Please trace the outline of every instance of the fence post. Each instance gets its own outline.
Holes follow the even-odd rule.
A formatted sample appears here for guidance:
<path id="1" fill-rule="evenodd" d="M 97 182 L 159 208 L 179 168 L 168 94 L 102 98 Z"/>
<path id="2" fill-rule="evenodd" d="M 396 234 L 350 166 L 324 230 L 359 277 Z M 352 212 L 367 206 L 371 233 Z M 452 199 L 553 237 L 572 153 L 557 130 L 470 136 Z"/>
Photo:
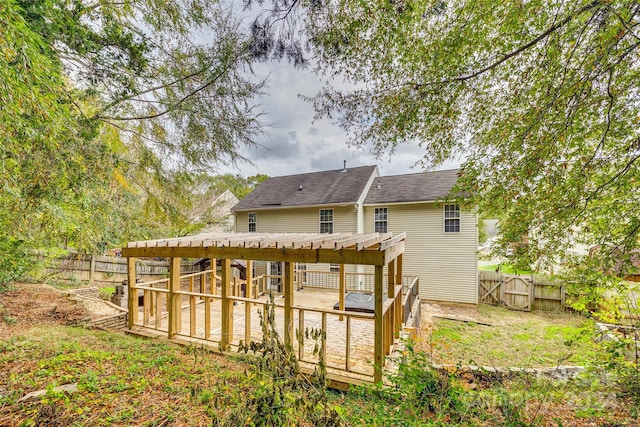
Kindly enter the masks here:
<path id="1" fill-rule="evenodd" d="M 90 259 L 90 275 L 89 280 L 92 285 L 94 283 L 95 275 L 95 260 L 93 255 L 89 255 Z"/>
<path id="2" fill-rule="evenodd" d="M 210 293 L 214 295 L 218 294 L 217 293 L 217 281 L 216 277 L 217 267 L 217 262 L 216 258 L 210 258 L 210 267 L 211 271 L 210 276 Z"/>
<path id="3" fill-rule="evenodd" d="M 128 276 L 128 326 L 131 330 L 138 320 L 138 291 L 136 287 L 135 288 L 137 274 L 136 269 L 136 258 L 130 257 L 127 258 Z"/>

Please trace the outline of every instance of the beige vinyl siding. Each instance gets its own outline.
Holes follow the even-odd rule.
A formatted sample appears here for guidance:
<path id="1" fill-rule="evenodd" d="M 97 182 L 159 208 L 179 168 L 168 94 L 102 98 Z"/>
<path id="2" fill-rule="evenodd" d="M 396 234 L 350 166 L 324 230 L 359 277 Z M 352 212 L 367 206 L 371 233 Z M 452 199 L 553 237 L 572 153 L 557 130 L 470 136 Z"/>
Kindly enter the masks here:
<path id="1" fill-rule="evenodd" d="M 405 252 L 403 258 L 403 273 L 420 275 L 420 295 L 422 299 L 468 303 L 477 303 L 477 283 L 478 279 L 476 254 L 477 246 L 477 218 L 475 214 L 461 211 L 461 233 L 445 233 L 443 227 L 443 206 L 432 203 L 416 203 L 412 204 L 365 206 L 364 224 L 365 232 L 374 232 L 374 207 L 388 207 L 388 231 L 394 234 L 406 232 Z"/>
<path id="2" fill-rule="evenodd" d="M 264 233 L 319 233 L 320 223 L 320 209 L 332 208 L 334 212 L 333 217 L 333 228 L 335 233 L 357 232 L 357 210 L 355 206 L 338 206 L 334 207 L 325 207 L 301 208 L 262 210 L 236 213 L 236 232 L 248 232 L 248 212 L 256 212 L 256 231 Z M 329 264 L 309 264 L 307 269 L 318 271 L 330 271 Z M 347 266 L 347 272 L 355 271 L 356 266 Z"/>
<path id="3" fill-rule="evenodd" d="M 318 233 L 320 221 L 320 208 L 312 208 L 288 209 L 259 210 L 251 211 L 256 213 L 256 232 L 268 233 L 270 232 L 277 233 Z M 334 232 L 338 233 L 347 232 L 357 232 L 357 211 L 355 206 L 339 206 L 337 207 L 326 207 L 321 209 L 333 209 Z M 236 225 L 236 231 L 241 232 L 248 232 L 248 212 L 239 212 L 235 214 L 237 218 Z"/>

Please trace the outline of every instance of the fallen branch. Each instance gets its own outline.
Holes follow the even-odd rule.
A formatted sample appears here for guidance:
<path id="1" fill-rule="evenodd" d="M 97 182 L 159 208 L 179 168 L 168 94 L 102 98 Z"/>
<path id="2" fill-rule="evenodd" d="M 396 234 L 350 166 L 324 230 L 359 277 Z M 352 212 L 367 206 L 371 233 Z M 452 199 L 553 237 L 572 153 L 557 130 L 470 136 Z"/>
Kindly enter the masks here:
<path id="1" fill-rule="evenodd" d="M 433 315 L 432 317 L 448 320 L 469 323 L 473 323 L 486 326 L 494 326 L 494 325 L 477 321 L 450 317 Z"/>

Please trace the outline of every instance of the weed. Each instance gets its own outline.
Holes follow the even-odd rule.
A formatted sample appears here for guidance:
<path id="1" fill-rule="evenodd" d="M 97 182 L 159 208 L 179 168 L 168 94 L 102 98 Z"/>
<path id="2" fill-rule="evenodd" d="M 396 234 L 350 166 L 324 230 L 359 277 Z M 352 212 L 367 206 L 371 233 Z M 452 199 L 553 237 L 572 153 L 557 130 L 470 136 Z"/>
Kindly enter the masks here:
<path id="1" fill-rule="evenodd" d="M 115 292 L 115 287 L 113 286 L 109 286 L 111 287 L 105 287 L 98 289 L 99 297 L 103 300 L 109 301 Z"/>
<path id="2" fill-rule="evenodd" d="M 248 396 L 243 405 L 234 409 L 229 416 L 214 420 L 214 425 L 225 426 L 253 425 L 258 426 L 290 426 L 300 424 L 302 420 L 317 426 L 339 426 L 343 424 L 339 409 L 330 406 L 328 401 L 326 367 L 323 354 L 326 338 L 325 332 L 317 329 L 297 332 L 299 338 L 305 337 L 315 340 L 317 345 L 314 351 L 319 357 L 318 367 L 313 375 L 309 378 L 303 376 L 293 349 L 289 342 L 283 342 L 276 329 L 275 314 L 275 306 L 272 295 L 269 304 L 265 305 L 265 315 L 261 317 L 262 341 L 242 344 L 239 350 L 261 355 L 257 360 L 257 367 L 253 381 L 255 388 Z"/>
<path id="3" fill-rule="evenodd" d="M 17 319 L 14 317 L 7 315 L 2 315 L 2 321 L 6 323 L 8 325 L 14 325 L 17 323 Z"/>
<path id="4" fill-rule="evenodd" d="M 100 388 L 99 385 L 99 379 L 97 375 L 94 371 L 90 370 L 81 376 L 79 382 L 79 386 L 86 391 L 93 393 L 98 392 Z"/>

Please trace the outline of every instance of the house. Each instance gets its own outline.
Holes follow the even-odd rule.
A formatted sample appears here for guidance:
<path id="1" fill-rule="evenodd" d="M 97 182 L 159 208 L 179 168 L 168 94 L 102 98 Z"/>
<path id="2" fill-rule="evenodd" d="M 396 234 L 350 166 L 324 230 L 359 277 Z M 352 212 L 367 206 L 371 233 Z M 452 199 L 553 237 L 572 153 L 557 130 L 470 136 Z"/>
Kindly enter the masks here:
<path id="1" fill-rule="evenodd" d="M 419 276 L 420 298 L 428 300 L 477 304 L 477 214 L 459 209 L 459 204 L 442 202 L 457 181 L 459 170 L 451 170 L 380 177 L 377 166 L 365 166 L 346 169 L 346 165 L 342 169 L 268 178 L 230 210 L 235 214 L 236 232 L 349 233 L 389 232 L 393 234 L 406 233 L 403 274 Z M 337 271 L 335 265 L 298 266 L 306 270 Z M 266 274 L 278 275 L 281 267 L 273 263 L 266 267 Z M 367 273 L 362 266 L 352 266 L 356 273 Z"/>

